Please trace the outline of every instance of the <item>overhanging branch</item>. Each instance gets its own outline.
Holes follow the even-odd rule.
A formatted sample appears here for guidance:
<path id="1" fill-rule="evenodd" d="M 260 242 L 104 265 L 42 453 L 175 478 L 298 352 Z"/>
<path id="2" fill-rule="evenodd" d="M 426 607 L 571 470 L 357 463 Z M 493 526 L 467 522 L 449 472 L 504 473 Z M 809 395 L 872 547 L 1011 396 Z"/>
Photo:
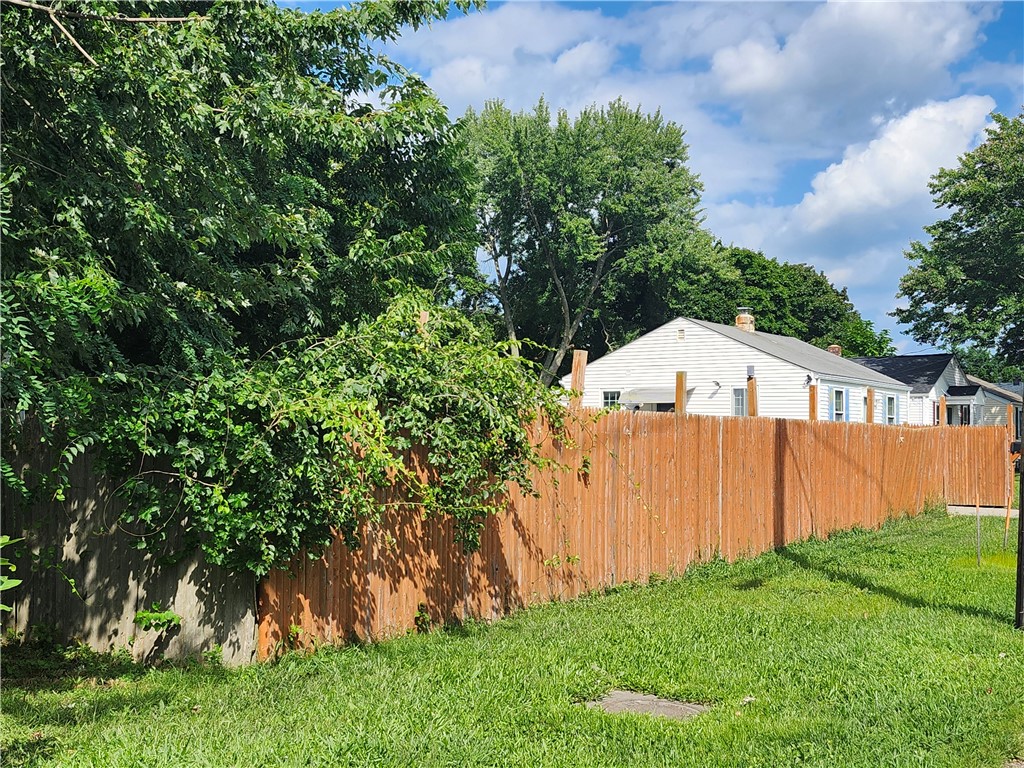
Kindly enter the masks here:
<path id="1" fill-rule="evenodd" d="M 97 63 L 81 45 L 77 40 L 61 23 L 53 11 L 48 14 L 51 21 L 64 35 L 91 65 L 97 66 Z"/>
<path id="2" fill-rule="evenodd" d="M 179 23 L 203 20 L 208 17 L 202 16 L 172 17 L 130 17 L 118 15 L 112 16 L 66 10 L 31 2 L 27 0 L 0 0 L 0 3 L 6 3 L 44 13 L 51 16 L 58 15 L 70 18 L 98 20 L 119 23 Z M 80 51 L 87 57 L 89 56 L 76 44 Z M 66 30 L 57 23 L 59 27 L 67 34 Z"/>

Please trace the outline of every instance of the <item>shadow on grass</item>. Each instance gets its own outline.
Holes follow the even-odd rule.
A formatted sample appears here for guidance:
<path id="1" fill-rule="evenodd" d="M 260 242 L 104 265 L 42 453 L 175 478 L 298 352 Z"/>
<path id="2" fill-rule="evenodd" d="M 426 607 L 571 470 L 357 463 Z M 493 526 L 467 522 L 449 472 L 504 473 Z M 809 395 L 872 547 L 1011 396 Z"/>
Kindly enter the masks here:
<path id="1" fill-rule="evenodd" d="M 97 652 L 84 645 L 61 646 L 55 644 L 27 642 L 23 643 L 5 643 L 0 651 L 4 687 L 30 691 L 63 692 L 79 687 L 86 681 L 96 685 L 112 680 L 129 681 L 139 680 L 156 668 L 174 667 L 192 670 L 197 674 L 219 677 L 226 675 L 228 671 L 217 663 L 208 664 L 195 660 L 189 660 L 144 664 L 134 661 L 127 649 L 106 653 Z"/>
<path id="2" fill-rule="evenodd" d="M 58 742 L 54 737 L 44 734 L 39 730 L 27 735 L 0 738 L 0 747 L 4 760 L 4 765 L 11 766 L 25 766 L 36 765 L 40 761 L 53 757 L 59 746 Z"/>
<path id="3" fill-rule="evenodd" d="M 908 607 L 915 608 L 926 608 L 956 613 L 967 617 L 988 620 L 1001 624 L 1012 624 L 1012 617 L 1010 613 L 1000 613 L 970 605 L 932 601 L 879 584 L 856 572 L 832 566 L 825 566 L 815 562 L 806 556 L 784 547 L 776 552 L 778 556 L 787 560 L 804 569 L 818 574 L 831 581 L 842 583 L 876 594 L 881 595 Z"/>
<path id="4" fill-rule="evenodd" d="M 4 686 L 29 690 L 63 691 L 73 688 L 82 680 L 93 678 L 103 680 L 116 678 L 129 679 L 138 679 L 146 673 L 146 668 L 134 662 L 128 652 L 98 653 L 85 646 L 71 646 L 66 648 L 55 645 L 30 643 L 7 643 L 0 651 L 2 655 Z"/>
<path id="5" fill-rule="evenodd" d="M 99 688 L 89 691 L 88 696 L 62 697 L 44 697 L 29 695 L 5 697 L 4 714 L 30 729 L 41 729 L 55 726 L 62 727 L 99 722 L 127 711 L 138 715 L 152 708 L 171 705 L 176 697 L 166 689 L 147 691 L 139 691 L 127 688 Z M 35 733 L 28 741 L 37 740 Z"/>

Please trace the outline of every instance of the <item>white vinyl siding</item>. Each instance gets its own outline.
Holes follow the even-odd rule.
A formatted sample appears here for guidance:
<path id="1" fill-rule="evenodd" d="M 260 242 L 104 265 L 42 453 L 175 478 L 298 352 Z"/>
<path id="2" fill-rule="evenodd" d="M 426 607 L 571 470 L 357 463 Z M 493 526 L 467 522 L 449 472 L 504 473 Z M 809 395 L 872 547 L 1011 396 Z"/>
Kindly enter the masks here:
<path id="1" fill-rule="evenodd" d="M 864 423 L 867 419 L 863 408 L 868 386 L 833 380 L 822 379 L 819 383 L 818 408 L 818 419 L 829 421 L 833 420 L 832 407 L 833 389 L 847 390 L 849 394 L 846 401 L 849 423 Z M 885 424 L 885 402 L 887 396 L 895 396 L 897 401 L 897 412 L 900 416 L 900 423 L 904 423 L 903 415 L 907 411 L 909 400 L 909 393 L 905 391 L 893 391 L 875 386 L 874 424 Z"/>
<path id="2" fill-rule="evenodd" d="M 990 426 L 997 425 L 1005 425 L 1007 421 L 1006 415 L 1007 411 L 1005 404 L 987 405 L 982 407 L 982 412 L 980 421 L 984 425 Z"/>
<path id="3" fill-rule="evenodd" d="M 909 400 L 909 407 L 907 419 L 907 423 L 923 425 L 928 423 L 932 416 L 932 405 L 920 396 L 911 396 Z"/>
<path id="4" fill-rule="evenodd" d="M 733 415 L 734 389 L 747 388 L 747 366 L 753 366 L 757 385 L 758 414 L 762 417 L 808 419 L 808 375 L 813 372 L 758 350 L 697 323 L 678 318 L 589 364 L 586 369 L 582 405 L 591 408 L 603 408 L 603 393 L 617 391 L 624 400 L 631 390 L 653 390 L 674 392 L 676 372 L 686 372 L 687 413 L 721 416 Z M 850 388 L 850 421 L 863 421 L 862 402 L 867 387 L 847 381 L 818 381 L 819 400 L 818 419 L 828 419 L 828 385 Z M 570 376 L 560 381 L 568 389 Z"/>
<path id="5" fill-rule="evenodd" d="M 981 414 L 978 423 L 988 426 L 1002 426 L 1007 424 L 1007 406 L 1008 402 L 996 397 L 990 397 L 985 405 L 980 408 Z M 1019 406 L 1015 411 L 1019 413 Z"/>

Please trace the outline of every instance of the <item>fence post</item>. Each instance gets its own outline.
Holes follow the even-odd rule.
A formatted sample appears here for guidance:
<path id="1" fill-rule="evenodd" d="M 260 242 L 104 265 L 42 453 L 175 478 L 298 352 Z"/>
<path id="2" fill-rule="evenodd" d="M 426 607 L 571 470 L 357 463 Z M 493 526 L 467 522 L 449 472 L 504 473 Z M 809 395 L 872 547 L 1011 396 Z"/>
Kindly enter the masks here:
<path id="1" fill-rule="evenodd" d="M 946 399 L 945 395 L 941 395 L 939 401 L 939 426 L 947 426 L 947 412 Z"/>
<path id="2" fill-rule="evenodd" d="M 748 416 L 754 417 L 758 416 L 757 391 L 757 384 L 755 376 L 748 376 L 747 383 Z"/>
<path id="3" fill-rule="evenodd" d="M 818 421 L 818 384 L 810 384 L 808 388 L 808 409 L 809 407 L 808 415 L 809 421 Z"/>
<path id="4" fill-rule="evenodd" d="M 676 372 L 675 393 L 675 402 L 674 406 L 676 414 L 685 414 L 686 410 L 686 373 L 682 371 Z"/>
<path id="5" fill-rule="evenodd" d="M 867 399 L 865 419 L 865 423 L 872 424 L 874 423 L 875 400 L 875 392 L 873 388 L 869 387 L 867 390 Z M 884 419 L 882 423 L 886 423 Z"/>
<path id="6" fill-rule="evenodd" d="M 572 398 L 570 402 L 570 407 L 575 408 L 579 408 L 585 384 L 585 376 L 588 354 L 587 350 L 575 350 L 573 354 L 570 388 L 574 391 L 580 393 Z"/>

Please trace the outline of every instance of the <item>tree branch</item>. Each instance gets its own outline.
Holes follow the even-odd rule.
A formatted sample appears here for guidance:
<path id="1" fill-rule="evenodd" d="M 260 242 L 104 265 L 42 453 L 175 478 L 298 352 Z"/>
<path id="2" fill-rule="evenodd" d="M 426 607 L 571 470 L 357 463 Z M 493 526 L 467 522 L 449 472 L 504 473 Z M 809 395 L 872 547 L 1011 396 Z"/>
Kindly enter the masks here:
<path id="1" fill-rule="evenodd" d="M 503 274 L 500 263 L 500 253 L 501 249 L 494 234 L 489 221 L 485 212 L 481 212 L 481 217 L 486 236 L 486 243 L 484 247 L 489 254 L 494 265 L 498 291 L 498 295 L 502 308 L 509 341 L 513 343 L 511 357 L 519 358 L 519 344 L 516 332 L 511 303 L 508 296 L 508 279 L 511 272 L 513 257 L 510 252 L 506 254 L 506 267 Z"/>
<path id="2" fill-rule="evenodd" d="M 52 17 L 56 14 L 69 18 L 87 19 L 123 23 L 179 23 L 203 20 L 209 17 L 201 16 L 175 17 L 142 17 L 112 16 L 65 10 L 35 3 L 24 0 L 0 0 L 0 3 L 6 3 L 36 11 L 46 13 Z M 76 45 L 82 53 L 88 57 L 82 49 Z M 67 35 L 67 31 L 60 27 Z"/>
<path id="3" fill-rule="evenodd" d="M 77 40 L 61 23 L 52 10 L 48 14 L 51 22 L 57 27 L 72 44 L 83 56 L 88 62 L 94 66 L 98 66 L 97 63 L 81 45 Z M 6 0 L 10 2 L 13 0 Z"/>

